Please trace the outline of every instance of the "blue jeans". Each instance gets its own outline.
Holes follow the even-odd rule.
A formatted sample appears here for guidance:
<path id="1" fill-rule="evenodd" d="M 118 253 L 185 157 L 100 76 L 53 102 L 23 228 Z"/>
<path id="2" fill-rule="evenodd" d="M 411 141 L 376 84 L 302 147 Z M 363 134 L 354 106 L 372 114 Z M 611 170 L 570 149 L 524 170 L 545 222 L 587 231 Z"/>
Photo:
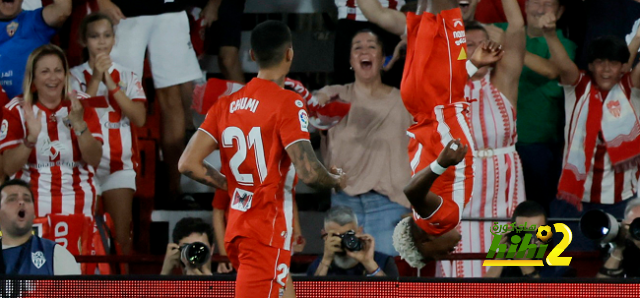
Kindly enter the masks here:
<path id="1" fill-rule="evenodd" d="M 624 211 L 629 200 L 629 199 L 623 201 L 616 204 L 605 204 L 583 203 L 583 211 L 578 211 L 576 207 L 569 203 L 563 200 L 555 199 L 551 204 L 551 210 L 550 217 L 569 218 L 579 218 L 588 211 L 596 209 L 599 209 L 610 214 L 619 219 L 624 217 Z M 599 243 L 590 239 L 585 237 L 580 230 L 579 222 L 566 222 L 565 224 L 572 230 L 573 239 L 566 251 L 596 251 L 600 250 Z"/>
<path id="2" fill-rule="evenodd" d="M 375 243 L 375 251 L 394 256 L 398 255 L 392 244 L 392 237 L 395 227 L 400 220 L 402 215 L 410 212 L 410 209 L 404 207 L 394 202 L 390 201 L 388 197 L 371 190 L 370 192 L 355 196 L 350 196 L 343 192 L 340 192 L 332 195 L 331 200 L 332 206 L 346 206 L 351 208 L 354 212 L 358 220 L 358 225 L 364 227 L 364 232 L 373 236 Z"/>

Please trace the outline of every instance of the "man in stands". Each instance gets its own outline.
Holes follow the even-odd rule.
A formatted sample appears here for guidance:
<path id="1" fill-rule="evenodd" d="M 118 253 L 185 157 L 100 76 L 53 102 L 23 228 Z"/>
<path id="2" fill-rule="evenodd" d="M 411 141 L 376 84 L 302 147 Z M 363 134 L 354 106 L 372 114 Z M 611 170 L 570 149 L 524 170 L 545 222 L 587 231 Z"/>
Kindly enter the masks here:
<path id="1" fill-rule="evenodd" d="M 309 267 L 307 272 L 307 276 L 383 276 L 398 277 L 398 270 L 394 258 L 386 254 L 375 251 L 375 239 L 370 235 L 366 234 L 362 234 L 362 227 L 358 227 L 358 222 L 355 214 L 352 209 L 346 206 L 337 206 L 331 208 L 327 213 L 324 220 L 323 238 L 324 240 L 324 253 L 315 260 Z M 362 245 L 361 249 L 355 250 L 350 250 L 342 244 L 345 236 L 349 236 L 350 232 L 358 239 L 357 241 Z M 388 241 L 386 238 L 380 241 Z"/>
<path id="2" fill-rule="evenodd" d="M 6 269 L 5 274 L 14 275 L 81 275 L 81 270 L 79 265 L 69 251 L 63 247 L 50 240 L 41 238 L 32 234 L 32 228 L 35 217 L 35 210 L 32 191 L 30 185 L 20 179 L 15 179 L 6 182 L 0 186 L 0 228 L 2 232 L 2 255 Z"/>
<path id="3" fill-rule="evenodd" d="M 638 180 L 640 173 L 640 125 L 637 112 L 640 107 L 640 94 L 636 91 L 640 86 L 640 67 L 636 67 L 629 73 L 629 67 L 633 61 L 640 45 L 640 35 L 636 35 L 628 47 L 622 38 L 611 36 L 606 36 L 595 39 L 589 46 L 587 52 L 588 71 L 580 70 L 570 58 L 555 32 L 556 28 L 556 19 L 554 14 L 546 14 L 541 20 L 545 38 L 549 46 L 552 61 L 560 71 L 560 83 L 564 86 L 565 98 L 565 137 L 564 164 L 558 188 L 558 197 L 563 200 L 553 201 L 551 217 L 580 217 L 588 210 L 599 209 L 609 213 L 618 218 L 623 217 L 625 208 L 629 199 L 636 197 Z M 597 250 L 596 244 L 588 240 L 580 233 L 575 233 L 576 237 L 568 249 L 577 248 L 584 250 Z"/>
<path id="4" fill-rule="evenodd" d="M 201 268 L 194 267 L 184 263 L 185 262 L 181 257 L 181 253 L 185 246 L 197 242 L 203 243 L 208 248 L 210 253 L 213 254 L 213 230 L 211 226 L 199 218 L 186 217 L 180 220 L 174 228 L 172 235 L 173 241 L 167 245 L 167 249 L 161 272 L 161 275 L 170 275 L 175 268 L 181 268 L 184 275 L 212 275 L 210 258 Z"/>
<path id="5" fill-rule="evenodd" d="M 54 0 L 52 4 L 42 8 L 30 11 L 23 11 L 22 6 L 23 0 L 2 0 L 0 4 L 0 45 L 0 84 L 11 98 L 23 93 L 22 85 L 27 59 L 33 50 L 49 42 L 52 36 L 56 34 L 57 28 L 61 26 L 71 13 L 72 0 Z"/>
<path id="6" fill-rule="evenodd" d="M 288 277 L 293 231 L 293 204 L 291 196 L 285 195 L 285 188 L 293 183 L 295 170 L 299 179 L 311 186 L 319 188 L 343 188 L 347 179 L 340 169 L 333 168 L 330 174 L 317 159 L 310 143 L 308 129 L 309 121 L 303 100 L 297 93 L 283 89 L 285 78 L 290 69 L 293 57 L 291 30 L 284 24 L 277 21 L 267 21 L 256 26 L 251 35 L 251 58 L 257 62 L 259 69 L 258 76 L 240 90 L 229 96 L 221 98 L 211 107 L 202 125 L 190 141 L 180 160 L 179 168 L 182 173 L 199 182 L 228 191 L 232 199 L 225 240 L 227 253 L 233 265 L 238 271 L 235 297 L 251 297 L 260 296 L 277 297 L 284 293 L 285 282 L 292 286 Z M 220 149 L 222 164 L 222 174 L 203 161 L 215 149 Z"/>

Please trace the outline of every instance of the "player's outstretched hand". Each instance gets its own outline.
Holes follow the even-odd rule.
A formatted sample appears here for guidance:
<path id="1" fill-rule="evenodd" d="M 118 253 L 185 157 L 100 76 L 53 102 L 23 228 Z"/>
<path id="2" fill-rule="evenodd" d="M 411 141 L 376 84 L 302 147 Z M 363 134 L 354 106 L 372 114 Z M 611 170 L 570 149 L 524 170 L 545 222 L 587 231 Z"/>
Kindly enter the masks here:
<path id="1" fill-rule="evenodd" d="M 468 145 L 462 145 L 460 139 L 456 139 L 449 142 L 447 146 L 442 150 L 437 159 L 438 164 L 445 168 L 456 165 L 461 162 L 464 158 L 468 150 Z"/>
<path id="2" fill-rule="evenodd" d="M 481 45 L 476 49 L 471 58 L 471 62 L 478 68 L 491 65 L 501 60 L 504 55 L 504 51 L 502 50 L 502 46 L 495 41 L 487 40 L 488 41 L 483 41 Z"/>

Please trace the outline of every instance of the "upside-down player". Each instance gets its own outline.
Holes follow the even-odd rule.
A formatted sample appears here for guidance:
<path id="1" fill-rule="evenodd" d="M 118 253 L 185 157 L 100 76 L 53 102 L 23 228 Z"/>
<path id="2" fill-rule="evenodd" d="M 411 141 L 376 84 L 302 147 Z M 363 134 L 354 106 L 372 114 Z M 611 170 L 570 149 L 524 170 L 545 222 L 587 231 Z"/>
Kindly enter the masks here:
<path id="1" fill-rule="evenodd" d="M 330 174 L 317 159 L 309 141 L 308 125 L 309 121 L 303 100 L 297 93 L 283 89 L 285 77 L 289 71 L 293 57 L 292 40 L 289 28 L 281 22 L 267 21 L 256 26 L 251 35 L 251 56 L 258 64 L 259 69 L 258 76 L 241 89 L 227 97 L 220 98 L 210 109 L 204 122 L 191 140 L 180 160 L 179 168 L 182 173 L 195 180 L 214 187 L 228 190 L 231 199 L 225 245 L 229 259 L 237 270 L 235 297 L 277 297 L 283 295 L 285 283 L 291 284 L 288 278 L 293 230 L 293 204 L 291 196 L 285 194 L 284 188 L 293 183 L 293 175 L 287 175 L 292 171 L 296 171 L 299 179 L 311 186 L 322 188 L 339 188 L 347 182 L 341 170 L 333 168 Z M 205 157 L 219 148 L 222 164 L 221 173 L 204 162 Z"/>
<path id="2" fill-rule="evenodd" d="M 464 207 L 471 197 L 473 188 L 473 161 L 472 150 L 473 146 L 467 119 L 469 105 L 464 100 L 464 88 L 468 78 L 466 66 L 467 60 L 465 30 L 458 0 L 419 0 L 417 14 L 408 13 L 406 17 L 407 29 L 407 55 L 401 90 L 402 98 L 407 109 L 413 116 L 417 123 L 409 129 L 410 140 L 409 154 L 414 175 L 404 192 L 413 206 L 413 217 L 402 220 L 398 225 L 394 234 L 394 244 L 400 255 L 407 259 L 416 248 L 422 257 L 419 261 L 441 258 L 454 250 L 461 236 L 457 229 Z M 447 170 L 448 164 L 441 164 L 437 157 L 445 148 L 454 152 L 461 150 L 465 153 L 461 161 Z"/>

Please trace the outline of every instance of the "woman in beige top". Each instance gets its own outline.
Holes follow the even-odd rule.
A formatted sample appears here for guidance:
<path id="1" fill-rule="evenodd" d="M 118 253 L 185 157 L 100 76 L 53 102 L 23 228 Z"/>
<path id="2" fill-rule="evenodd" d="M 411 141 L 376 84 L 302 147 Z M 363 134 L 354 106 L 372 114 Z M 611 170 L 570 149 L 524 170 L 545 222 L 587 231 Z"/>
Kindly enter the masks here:
<path id="1" fill-rule="evenodd" d="M 382 43 L 374 33 L 368 30 L 357 32 L 352 41 L 350 63 L 355 75 L 355 82 L 350 84 L 327 86 L 317 92 L 316 96 L 321 104 L 338 99 L 351 103 L 350 111 L 338 124 L 328 130 L 323 138 L 322 149 L 325 164 L 335 165 L 348 173 L 348 183 L 344 191 L 332 195 L 332 205 L 347 205 L 356 213 L 359 224 L 364 227 L 364 232 L 372 235 L 375 240 L 375 250 L 393 256 L 398 255 L 392 245 L 392 236 L 394 228 L 404 214 L 409 213 L 409 203 L 403 192 L 403 187 L 408 183 L 411 173 L 409 157 L 406 149 L 409 141 L 406 131 L 411 124 L 412 118 L 404 106 L 398 89 L 382 84 L 381 75 L 384 59 Z"/>

